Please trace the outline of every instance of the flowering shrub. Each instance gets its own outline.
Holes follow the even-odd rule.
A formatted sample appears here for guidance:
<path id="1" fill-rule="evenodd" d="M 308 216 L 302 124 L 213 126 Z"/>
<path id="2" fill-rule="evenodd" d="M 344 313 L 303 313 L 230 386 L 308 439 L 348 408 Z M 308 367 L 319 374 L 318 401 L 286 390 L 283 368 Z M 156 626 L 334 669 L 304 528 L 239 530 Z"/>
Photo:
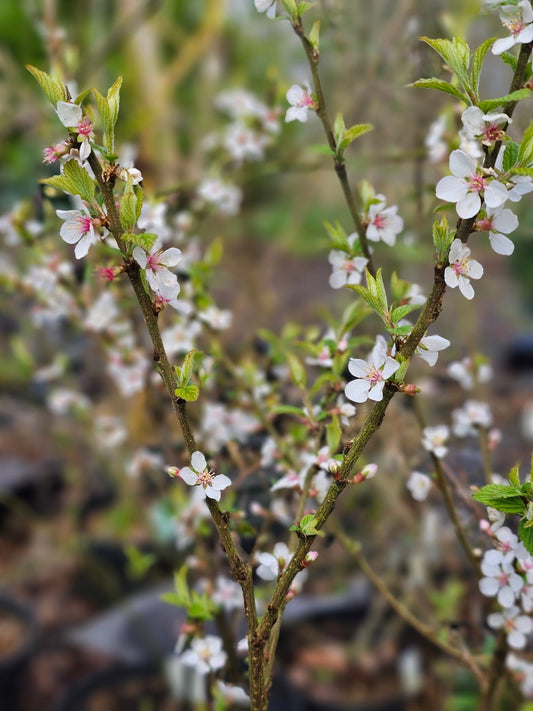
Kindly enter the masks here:
<path id="1" fill-rule="evenodd" d="M 228 218 L 239 212 L 244 192 L 230 177 L 245 164 L 261 161 L 279 136 L 281 108 L 240 90 L 219 94 L 217 107 L 233 120 L 229 128 L 207 140 L 209 150 L 222 152 L 230 168 L 201 177 L 191 190 L 188 206 L 171 214 L 169 205 L 146 198 L 140 169 L 121 161 L 114 145 L 119 113 L 121 78 L 104 95 L 95 89 L 73 97 L 61 79 L 29 66 L 67 132 L 65 140 L 45 150 L 45 162 L 60 169 L 43 183 L 70 196 L 72 210 L 57 209 L 59 238 L 73 247 L 75 260 L 93 259 L 87 271 L 102 276 L 93 302 L 80 298 L 71 262 L 55 254 L 41 254 L 21 280 L 37 299 L 34 323 L 45 326 L 66 317 L 100 338 L 107 372 L 126 400 L 148 388 L 165 391 L 180 428 L 184 447 L 171 455 L 191 466 L 176 466 L 140 449 L 133 453 L 128 473 L 148 467 L 169 473 L 184 498 L 174 521 L 178 547 L 201 546 L 207 520 L 216 528 L 233 582 L 211 564 L 208 571 L 182 569 L 176 576 L 176 591 L 165 599 L 186 609 L 188 620 L 176 647 L 178 662 L 209 678 L 212 694 L 221 708 L 249 702 L 254 711 L 267 709 L 280 622 L 286 605 L 299 593 L 320 552 L 322 529 L 327 526 L 398 613 L 436 647 L 467 667 L 479 687 L 480 709 L 495 708 L 496 688 L 503 677 L 516 675 L 524 695 L 531 694 L 528 661 L 506 651 L 527 649 L 533 629 L 533 474 L 522 484 L 515 468 L 506 483 L 493 481 L 488 453 L 498 438 L 488 402 L 470 399 L 452 413 L 452 423 L 427 426 L 418 404 L 424 389 L 405 379 L 415 354 L 432 367 L 451 341 L 429 331 L 444 306 L 446 287 L 457 288 L 469 302 L 476 296 L 471 282 L 488 276 L 474 254 L 479 232 L 486 232 L 496 254 L 511 255 L 518 218 L 509 206 L 533 190 L 533 126 L 520 139 L 507 133 L 517 103 L 529 97 L 533 9 L 529 2 L 484 2 L 486 8 L 496 11 L 511 37 L 485 41 L 473 52 L 463 39 L 423 39 L 443 59 L 452 74 L 449 82 L 438 78 L 420 79 L 413 86 L 441 91 L 462 102 L 463 137 L 449 156 L 449 172 L 436 183 L 435 198 L 456 206 L 433 224 L 434 280 L 427 298 L 418 285 L 389 272 L 381 249 L 396 248 L 405 223 L 397 208 L 365 180 L 355 190 L 346 168 L 348 148 L 373 127 L 365 123 L 347 126 L 341 112 L 332 120 L 325 102 L 320 72 L 320 19 L 307 27 L 310 2 L 253 0 L 264 20 L 285 19 L 301 42 L 309 69 L 310 84 L 293 84 L 286 93 L 285 123 L 319 121 L 351 220 L 349 227 L 327 223 L 331 289 L 346 291 L 354 298 L 337 321 L 319 332 L 262 334 L 269 351 L 265 358 L 234 360 L 218 336 L 231 325 L 232 313 L 217 306 L 208 283 L 221 255 L 217 240 L 205 250 L 193 235 L 206 213 Z M 380 429 L 392 400 L 413 400 L 429 471 L 412 470 L 405 484 L 417 506 L 440 495 L 459 542 L 479 583 L 479 593 L 495 603 L 486 617 L 488 628 L 499 631 L 492 652 L 423 622 L 397 599 L 335 518 L 334 510 L 346 490 L 380 477 L 376 463 L 367 461 L 368 443 Z M 488 507 L 494 522 L 482 521 L 482 528 L 493 547 L 482 553 L 475 548 L 458 510 L 459 498 L 448 457 L 461 438 L 478 437 L 484 454 L 486 485 L 474 491 L 474 499 Z M 246 621 L 247 689 L 226 685 L 224 671 L 237 653 L 236 639 L 205 634 L 204 623 L 240 605 Z M 510 92 L 503 97 L 480 98 L 480 72 L 489 49 L 514 69 Z M 265 474 L 267 496 L 242 508 L 234 465 Z M 489 365 L 468 360 L 449 364 L 448 374 L 469 391 L 491 379 Z M 117 447 L 124 441 L 119 421 L 102 414 L 94 420 L 93 434 L 104 447 Z M 55 391 L 49 406 L 59 413 L 88 409 L 91 404 L 68 391 Z M 143 347 L 136 319 L 140 312 L 152 345 L 151 358 Z M 518 535 L 505 525 L 500 513 L 516 518 Z M 97 290 L 86 277 L 87 294 Z M 242 542 L 252 537 L 252 551 Z M 505 52 L 518 44 L 517 55 Z M 151 378 L 152 364 L 160 379 Z"/>

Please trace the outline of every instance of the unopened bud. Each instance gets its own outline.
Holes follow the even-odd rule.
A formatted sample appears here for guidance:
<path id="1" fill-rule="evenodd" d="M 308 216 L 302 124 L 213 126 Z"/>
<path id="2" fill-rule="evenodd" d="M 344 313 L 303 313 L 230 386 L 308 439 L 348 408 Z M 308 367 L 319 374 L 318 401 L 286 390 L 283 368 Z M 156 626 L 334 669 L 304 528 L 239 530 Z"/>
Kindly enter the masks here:
<path id="1" fill-rule="evenodd" d="M 407 384 L 403 386 L 402 391 L 406 394 L 412 396 L 419 392 L 420 392 L 420 388 L 413 384 Z"/>
<path id="2" fill-rule="evenodd" d="M 316 551 L 309 551 L 302 562 L 303 567 L 305 567 L 316 560 L 318 556 L 318 552 Z"/>
<path id="3" fill-rule="evenodd" d="M 175 478 L 179 477 L 179 468 L 175 467 L 168 467 L 167 470 L 168 475 L 173 478 Z"/>

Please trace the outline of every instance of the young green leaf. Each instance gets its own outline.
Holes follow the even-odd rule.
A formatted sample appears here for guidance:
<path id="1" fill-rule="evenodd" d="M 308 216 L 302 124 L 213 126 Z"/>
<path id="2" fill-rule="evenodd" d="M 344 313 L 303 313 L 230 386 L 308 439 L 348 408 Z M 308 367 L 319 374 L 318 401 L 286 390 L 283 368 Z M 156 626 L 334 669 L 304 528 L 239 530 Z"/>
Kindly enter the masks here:
<path id="1" fill-rule="evenodd" d="M 479 108 L 485 113 L 511 102 L 516 102 L 528 98 L 531 93 L 529 89 L 523 88 L 501 97 L 493 99 L 484 100 L 479 103 Z"/>
<path id="2" fill-rule="evenodd" d="M 175 395 L 179 398 L 188 402 L 192 402 L 197 400 L 199 396 L 199 387 L 192 383 L 186 385 L 178 386 L 175 391 Z"/>
<path id="3" fill-rule="evenodd" d="M 63 174 L 51 177 L 40 182 L 60 189 L 71 194 L 80 196 L 82 200 L 92 204 L 94 196 L 95 184 L 85 169 L 81 167 L 76 160 L 70 160 L 64 165 Z"/>
<path id="4" fill-rule="evenodd" d="M 157 234 L 151 233 L 142 233 L 138 234 L 130 233 L 125 233 L 121 235 L 121 239 L 126 242 L 131 243 L 137 246 L 141 246 L 145 251 L 149 252 L 152 248 L 156 242 L 158 238 Z"/>
<path id="5" fill-rule="evenodd" d="M 34 77 L 41 87 L 54 108 L 55 109 L 59 101 L 67 101 L 67 93 L 65 87 L 58 81 L 54 79 L 47 73 L 29 64 L 25 67 Z"/>
<path id="6" fill-rule="evenodd" d="M 453 85 L 446 81 L 435 78 L 429 78 L 427 79 L 420 79 L 409 85 L 418 88 L 435 89 L 451 95 L 461 100 L 466 104 L 470 104 L 468 97 Z"/>
<path id="7" fill-rule="evenodd" d="M 488 38 L 475 50 L 472 60 L 471 79 L 471 85 L 477 96 L 479 88 L 479 83 L 481 71 L 484 59 L 489 49 L 495 40 L 495 38 Z"/>

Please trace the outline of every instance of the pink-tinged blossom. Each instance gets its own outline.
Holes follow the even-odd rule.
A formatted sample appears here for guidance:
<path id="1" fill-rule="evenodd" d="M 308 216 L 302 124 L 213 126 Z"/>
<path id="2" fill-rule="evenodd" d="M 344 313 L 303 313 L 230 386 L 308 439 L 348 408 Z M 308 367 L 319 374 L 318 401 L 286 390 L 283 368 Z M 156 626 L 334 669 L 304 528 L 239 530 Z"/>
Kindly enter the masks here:
<path id="1" fill-rule="evenodd" d="M 484 114 L 480 108 L 476 106 L 469 106 L 463 113 L 461 118 L 466 131 L 468 135 L 479 139 L 483 145 L 491 146 L 500 141 L 504 138 L 505 134 L 503 127 L 513 122 L 507 114 L 495 112 Z"/>
<path id="2" fill-rule="evenodd" d="M 523 649 L 526 645 L 527 637 L 533 630 L 533 621 L 531 617 L 521 614 L 519 607 L 514 605 L 505 609 L 500 613 L 492 613 L 488 616 L 487 621 L 490 627 L 497 629 L 503 628 L 507 635 L 507 642 L 510 647 L 514 649 Z"/>
<path id="3" fill-rule="evenodd" d="M 510 608 L 514 604 L 523 585 L 523 579 L 514 569 L 512 562 L 504 560 L 502 555 L 495 555 L 501 552 L 494 550 L 486 552 L 481 563 L 481 571 L 484 576 L 479 581 L 479 589 L 482 594 L 487 597 L 496 597 L 499 604 L 505 608 Z"/>
<path id="4" fill-rule="evenodd" d="M 65 142 L 61 142 L 50 147 L 45 148 L 43 152 L 44 155 L 43 162 L 47 164 L 52 164 L 62 157 L 68 154 L 70 150 L 70 146 Z"/>
<path id="5" fill-rule="evenodd" d="M 470 258 L 471 250 L 457 238 L 452 243 L 449 254 L 449 265 L 445 270 L 444 276 L 446 284 L 451 288 L 458 287 L 464 297 L 470 300 L 474 297 L 475 292 L 470 283 L 470 279 L 479 279 L 483 274 L 483 267 L 478 261 Z"/>
<path id="6" fill-rule="evenodd" d="M 67 243 L 76 245 L 74 250 L 76 258 L 79 259 L 86 256 L 91 246 L 97 243 L 99 238 L 95 230 L 94 223 L 87 209 L 84 207 L 79 210 L 56 210 L 56 215 L 65 221 L 60 230 L 60 237 Z M 107 232 L 104 227 L 105 233 Z"/>
<path id="7" fill-rule="evenodd" d="M 361 282 L 363 272 L 369 260 L 359 256 L 354 257 L 341 250 L 332 250 L 329 254 L 328 260 L 332 268 L 332 272 L 329 278 L 329 286 L 334 289 L 339 289 L 346 285 L 357 284 Z"/>
<path id="8" fill-rule="evenodd" d="M 286 96 L 288 103 L 292 106 L 286 111 L 285 122 L 290 122 L 296 120 L 302 122 L 306 122 L 308 117 L 308 111 L 311 110 L 315 111 L 319 108 L 315 98 L 313 95 L 309 86 L 304 88 L 298 85 L 292 85 L 287 92 Z"/>
<path id="9" fill-rule="evenodd" d="M 195 671 L 203 676 L 222 668 L 226 662 L 227 654 L 223 650 L 221 638 L 213 635 L 208 635 L 203 638 L 193 638 L 190 648 L 181 654 L 180 659 L 184 665 L 194 667 Z"/>
<path id="10" fill-rule="evenodd" d="M 191 457 L 191 464 L 192 468 L 186 467 L 179 469 L 175 467 L 169 467 L 168 472 L 170 476 L 179 477 L 187 484 L 191 486 L 199 486 L 203 488 L 205 496 L 219 501 L 221 497 L 221 491 L 231 485 L 231 480 L 224 474 L 215 475 L 213 471 L 208 469 L 205 457 L 201 452 L 195 451 Z"/>
<path id="11" fill-rule="evenodd" d="M 147 281 L 154 292 L 160 292 L 164 297 L 168 295 L 168 291 L 171 290 L 173 296 L 179 294 L 179 286 L 176 275 L 168 269 L 177 265 L 181 257 L 181 251 L 177 248 L 171 248 L 164 251 L 154 251 L 147 253 L 141 246 L 136 246 L 133 251 L 133 256 L 136 261 L 145 272 Z"/>
<path id="12" fill-rule="evenodd" d="M 436 185 L 436 196 L 440 199 L 450 202 L 456 203 L 456 211 L 460 218 L 467 219 L 473 217 L 478 213 L 481 207 L 481 196 L 483 196 L 487 207 L 498 207 L 504 203 L 508 196 L 508 192 L 505 186 L 496 180 L 485 175 L 479 170 L 475 161 L 463 151 L 455 150 L 450 154 L 449 165 L 452 175 L 444 177 Z"/>
<path id="13" fill-rule="evenodd" d="M 266 16 L 270 19 L 274 19 L 276 15 L 276 0 L 254 0 L 254 4 L 256 9 L 259 13 L 266 13 Z"/>
<path id="14" fill-rule="evenodd" d="M 70 102 L 58 101 L 56 108 L 57 114 L 62 124 L 77 133 L 77 140 L 81 145 L 79 149 L 80 157 L 82 162 L 86 161 L 91 151 L 91 146 L 90 141 L 93 137 L 93 127 L 88 118 L 83 116 L 82 108 L 78 105 Z"/>
<path id="15" fill-rule="evenodd" d="M 377 242 L 382 241 L 390 246 L 394 246 L 397 236 L 403 229 L 403 219 L 397 214 L 398 210 L 398 206 L 385 207 L 386 203 L 383 195 L 377 195 L 376 197 L 382 200 L 378 203 L 374 203 L 370 205 L 367 217 L 368 224 L 366 230 L 366 237 L 371 241 Z"/>
<path id="16" fill-rule="evenodd" d="M 397 371 L 401 364 L 388 355 L 387 345 L 383 336 L 377 335 L 376 343 L 367 361 L 360 359 L 350 358 L 348 368 L 351 374 L 358 379 L 348 383 L 345 388 L 345 394 L 347 398 L 357 403 L 361 403 L 369 399 L 375 401 L 382 401 L 385 381 Z"/>
<path id="17" fill-rule="evenodd" d="M 522 0 L 515 5 L 505 5 L 500 8 L 499 15 L 501 22 L 511 33 L 508 37 L 496 40 L 492 47 L 492 53 L 498 55 L 510 49 L 516 44 L 526 44 L 533 41 L 533 10 L 529 0 Z"/>
<path id="18" fill-rule="evenodd" d="M 410 476 L 406 484 L 406 485 L 410 492 L 412 497 L 417 501 L 425 501 L 432 486 L 432 481 L 429 476 L 421 472 L 413 471 Z"/>
<path id="19" fill-rule="evenodd" d="M 519 223 L 517 216 L 509 209 L 502 206 L 498 208 L 487 208 L 485 217 L 476 221 L 476 229 L 479 231 L 489 231 L 489 239 L 492 249 L 497 253 L 501 255 L 509 255 L 513 253 L 514 249 L 514 244 L 506 235 L 516 229 Z"/>
<path id="20" fill-rule="evenodd" d="M 282 542 L 278 542 L 274 546 L 272 554 L 259 552 L 254 556 L 259 565 L 256 571 L 257 575 L 262 579 L 268 581 L 275 580 L 287 567 L 293 555 L 290 552 L 286 544 Z"/>
<path id="21" fill-rule="evenodd" d="M 424 427 L 422 434 L 422 444 L 425 449 L 439 459 L 445 457 L 449 449 L 445 445 L 449 437 L 450 432 L 448 427 L 445 425 L 438 425 L 433 427 Z"/>

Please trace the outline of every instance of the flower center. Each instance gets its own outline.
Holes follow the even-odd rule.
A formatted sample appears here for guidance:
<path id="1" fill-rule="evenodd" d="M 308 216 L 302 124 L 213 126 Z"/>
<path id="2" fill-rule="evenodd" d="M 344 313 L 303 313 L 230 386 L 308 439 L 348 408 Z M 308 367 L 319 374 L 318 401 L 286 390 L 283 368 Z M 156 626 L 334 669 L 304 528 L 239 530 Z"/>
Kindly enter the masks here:
<path id="1" fill-rule="evenodd" d="M 495 124 L 485 127 L 484 134 L 485 140 L 491 143 L 494 143 L 500 140 L 503 136 L 503 132 L 501 128 Z"/>
<path id="2" fill-rule="evenodd" d="M 213 480 L 213 472 L 210 472 L 207 468 L 205 470 L 198 474 L 198 484 L 202 485 L 205 489 L 208 486 L 210 486 Z"/>
<path id="3" fill-rule="evenodd" d="M 85 117 L 79 121 L 77 126 L 78 134 L 88 138 L 91 134 L 93 127 L 88 117 Z"/>
<path id="4" fill-rule="evenodd" d="M 385 217 L 381 215 L 376 215 L 372 222 L 372 223 L 375 227 L 379 229 L 383 229 L 385 227 L 386 221 Z"/>
<path id="5" fill-rule="evenodd" d="M 505 21 L 503 21 L 503 25 L 506 26 L 513 36 L 517 35 L 524 29 L 525 25 L 521 16 L 519 15 L 511 15 L 509 19 Z"/>
<path id="6" fill-rule="evenodd" d="M 468 274 L 468 267 L 467 265 L 469 260 L 466 258 L 462 258 L 464 259 L 457 260 L 453 263 L 452 268 L 457 276 L 464 275 Z"/>
<path id="7" fill-rule="evenodd" d="M 77 218 L 77 222 L 79 227 L 79 232 L 84 235 L 91 231 L 92 223 L 91 218 L 80 214 Z"/>
<path id="8" fill-rule="evenodd" d="M 481 175 L 476 174 L 469 177 L 467 182 L 468 182 L 470 186 L 470 191 L 475 192 L 479 192 L 485 189 L 485 185 L 486 181 Z"/>
<path id="9" fill-rule="evenodd" d="M 149 269 L 153 271 L 160 271 L 163 267 L 160 262 L 160 255 L 161 254 L 157 253 L 149 256 L 148 255 L 146 269 Z"/>
<path id="10" fill-rule="evenodd" d="M 374 366 L 371 366 L 368 371 L 367 378 L 371 383 L 375 384 L 382 380 L 382 375 L 381 370 L 380 370 Z"/>

